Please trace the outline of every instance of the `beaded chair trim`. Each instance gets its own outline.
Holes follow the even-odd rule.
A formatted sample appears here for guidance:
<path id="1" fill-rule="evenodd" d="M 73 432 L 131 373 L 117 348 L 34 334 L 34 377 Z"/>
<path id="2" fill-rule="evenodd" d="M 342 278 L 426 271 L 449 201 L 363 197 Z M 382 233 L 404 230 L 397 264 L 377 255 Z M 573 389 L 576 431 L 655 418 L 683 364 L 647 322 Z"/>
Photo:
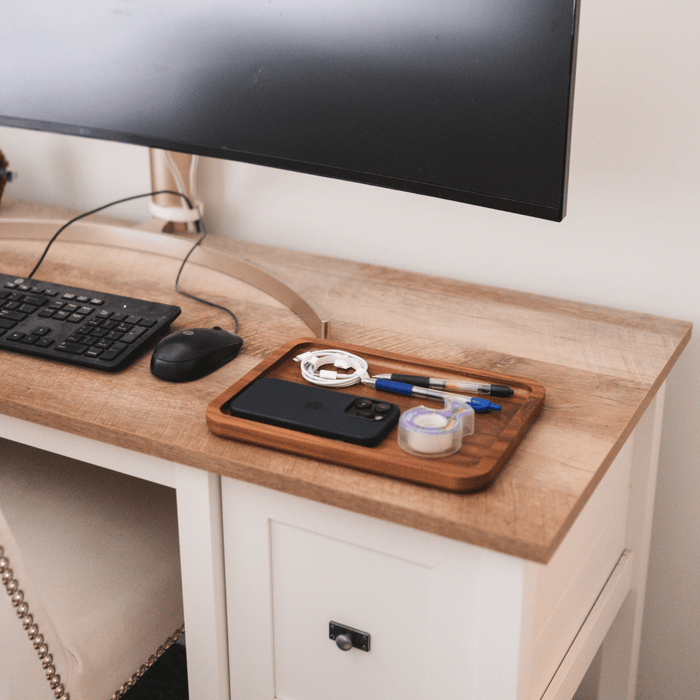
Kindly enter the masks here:
<path id="1" fill-rule="evenodd" d="M 24 599 L 24 592 L 20 589 L 18 581 L 14 578 L 9 559 L 5 556 L 4 547 L 0 544 L 0 580 L 11 600 L 12 604 L 17 610 L 17 615 L 22 621 L 23 626 L 27 633 L 29 639 L 33 645 L 44 669 L 47 680 L 57 700 L 70 700 L 70 696 L 66 691 L 64 685 L 53 664 L 53 658 L 37 624 L 34 620 L 28 604 Z"/>
<path id="2" fill-rule="evenodd" d="M 24 592 L 20 589 L 18 581 L 14 578 L 9 559 L 5 556 L 4 547 L 0 544 L 0 581 L 11 598 L 12 605 L 16 608 L 17 615 L 36 651 L 45 673 L 47 681 L 53 692 L 56 700 L 70 700 L 70 696 L 60 678 L 53 663 L 53 657 L 30 611 L 30 606 L 24 599 Z M 120 700 L 123 696 L 165 652 L 176 641 L 184 634 L 184 624 L 157 649 L 155 653 L 112 695 L 110 700 Z"/>
<path id="3" fill-rule="evenodd" d="M 145 664 L 141 665 L 137 671 L 111 696 L 110 700 L 120 700 L 146 672 L 184 633 L 184 624 L 174 632 L 173 635 L 167 638 L 163 645 L 159 646 L 155 653 L 151 655 Z"/>

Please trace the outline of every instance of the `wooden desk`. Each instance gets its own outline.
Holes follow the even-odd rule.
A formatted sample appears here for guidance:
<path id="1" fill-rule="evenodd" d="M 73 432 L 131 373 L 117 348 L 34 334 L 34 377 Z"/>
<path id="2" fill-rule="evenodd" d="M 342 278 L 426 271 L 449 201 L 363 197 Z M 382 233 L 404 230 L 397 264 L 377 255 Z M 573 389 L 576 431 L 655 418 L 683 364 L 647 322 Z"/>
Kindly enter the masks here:
<path id="1" fill-rule="evenodd" d="M 287 523 L 297 533 L 306 528 L 358 548 L 365 535 L 384 556 L 414 561 L 435 573 L 424 595 L 479 600 L 481 610 L 500 610 L 499 619 L 465 605 L 453 613 L 441 607 L 433 633 L 449 632 L 455 651 L 443 655 L 435 641 L 421 662 L 433 680 L 455 665 L 454 683 L 437 683 L 445 699 L 462 682 L 462 698 L 563 698 L 582 673 L 624 601 L 631 607 L 616 646 L 616 659 L 626 658 L 625 688 L 635 677 L 662 404 L 662 383 L 691 336 L 688 323 L 249 244 L 209 241 L 210 249 L 231 250 L 279 275 L 330 313 L 332 338 L 360 345 L 524 376 L 541 382 L 548 389 L 545 409 L 493 487 L 472 495 L 451 494 L 219 438 L 208 431 L 204 418 L 205 405 L 282 343 L 311 333 L 299 318 L 270 297 L 219 272 L 189 264 L 182 278 L 184 288 L 235 308 L 245 349 L 234 363 L 188 386 L 164 383 L 150 375 L 148 355 L 114 376 L 7 353 L 0 354 L 0 435 L 174 486 L 178 491 L 192 698 L 227 697 L 226 630 L 224 616 L 220 476 L 224 478 L 224 516 L 228 553 L 229 583 L 238 581 L 248 564 L 241 557 L 257 547 L 271 521 Z M 93 229 L 83 223 L 56 245 L 35 277 L 176 303 L 184 310 L 172 329 L 227 324 L 226 315 L 178 295 L 172 286 L 180 261 L 165 254 L 75 242 Z M 264 596 L 295 596 L 269 583 L 271 565 L 293 574 L 293 565 L 274 549 L 251 567 L 251 580 L 268 576 L 267 590 L 253 601 L 228 591 L 231 632 L 231 677 L 234 690 L 253 683 L 260 697 L 269 698 L 270 683 L 297 683 L 270 659 L 282 632 Z M 28 273 L 44 245 L 12 218 L 28 214 L 24 206 L 7 201 L 0 211 L 0 272 Z M 266 629 L 250 649 L 262 649 L 256 668 L 263 675 L 258 685 L 240 657 L 242 630 Z M 459 664 L 460 653 L 475 649 L 475 637 L 465 647 L 449 623 L 457 618 L 482 630 L 478 654 Z M 244 604 L 268 607 L 261 619 L 245 614 Z M 252 524 L 246 502 L 260 505 L 260 520 Z M 56 227 L 35 225 L 36 236 L 45 236 Z M 251 521 L 250 537 L 240 534 Z M 564 656 L 573 641 L 575 654 Z M 639 423 L 633 443 L 627 440 Z"/>

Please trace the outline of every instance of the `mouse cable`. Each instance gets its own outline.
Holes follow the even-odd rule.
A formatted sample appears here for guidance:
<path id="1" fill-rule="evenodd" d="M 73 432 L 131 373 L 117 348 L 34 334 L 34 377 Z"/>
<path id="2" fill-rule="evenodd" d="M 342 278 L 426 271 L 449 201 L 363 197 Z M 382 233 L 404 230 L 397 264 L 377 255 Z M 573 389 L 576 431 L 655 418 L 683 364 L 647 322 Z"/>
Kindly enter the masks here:
<path id="1" fill-rule="evenodd" d="M 238 334 L 239 322 L 237 316 L 228 308 L 184 291 L 179 284 L 181 274 L 189 258 L 194 251 L 203 241 L 207 235 L 206 230 L 201 222 L 196 222 L 201 234 L 190 249 L 183 260 L 176 277 L 175 286 L 177 292 L 184 296 L 199 302 L 226 312 L 231 316 L 234 322 L 233 334 Z"/>
<path id="2" fill-rule="evenodd" d="M 75 222 L 111 207 L 133 200 L 164 194 L 176 195 L 184 199 L 190 210 L 194 208 L 189 198 L 181 192 L 172 190 L 160 190 L 123 198 L 75 216 L 60 227 L 47 243 L 38 261 L 26 279 L 31 279 L 39 268 L 53 244 L 63 231 Z M 239 323 L 237 317 L 230 309 L 193 295 L 182 290 L 179 285 L 179 280 L 183 269 L 190 256 L 203 241 L 206 235 L 201 219 L 194 224 L 201 234 L 184 258 L 177 274 L 175 285 L 176 291 L 182 295 L 204 304 L 223 310 L 231 316 L 235 325 L 234 333 L 237 333 Z"/>

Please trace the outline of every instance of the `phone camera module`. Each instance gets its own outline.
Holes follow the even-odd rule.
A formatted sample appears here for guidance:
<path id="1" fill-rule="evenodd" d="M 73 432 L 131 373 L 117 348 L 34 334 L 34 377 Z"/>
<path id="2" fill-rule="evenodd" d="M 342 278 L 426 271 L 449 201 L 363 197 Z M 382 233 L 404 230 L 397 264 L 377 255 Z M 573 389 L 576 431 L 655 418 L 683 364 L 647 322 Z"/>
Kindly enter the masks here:
<path id="1" fill-rule="evenodd" d="M 348 414 L 361 418 L 374 421 L 380 421 L 385 419 L 392 410 L 392 405 L 386 402 L 373 400 L 366 398 L 357 398 L 352 403 L 347 410 Z"/>

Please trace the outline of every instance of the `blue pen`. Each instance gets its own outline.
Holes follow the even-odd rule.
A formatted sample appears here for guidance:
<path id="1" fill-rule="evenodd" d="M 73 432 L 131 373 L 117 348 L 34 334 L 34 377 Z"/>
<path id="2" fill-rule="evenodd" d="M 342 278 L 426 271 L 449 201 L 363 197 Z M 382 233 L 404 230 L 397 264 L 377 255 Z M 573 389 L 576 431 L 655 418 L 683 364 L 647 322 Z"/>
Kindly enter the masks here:
<path id="1" fill-rule="evenodd" d="M 475 412 L 483 412 L 491 410 L 497 411 L 501 411 L 501 406 L 482 398 L 468 397 L 458 395 L 433 389 L 429 389 L 391 380 L 379 378 L 372 378 L 368 379 L 363 379 L 362 383 L 372 386 L 378 390 L 410 396 L 429 398 L 442 401 L 447 397 L 458 400 L 471 406 Z"/>

